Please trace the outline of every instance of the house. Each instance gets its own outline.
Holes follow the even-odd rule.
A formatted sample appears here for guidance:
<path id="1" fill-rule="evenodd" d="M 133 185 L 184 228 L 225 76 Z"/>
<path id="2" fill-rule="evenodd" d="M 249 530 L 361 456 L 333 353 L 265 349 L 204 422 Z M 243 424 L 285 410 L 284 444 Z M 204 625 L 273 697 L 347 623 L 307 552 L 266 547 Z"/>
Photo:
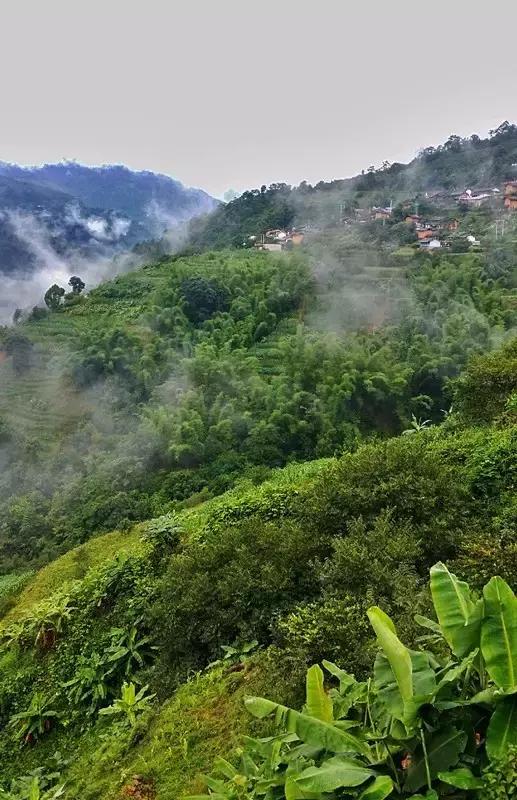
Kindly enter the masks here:
<path id="1" fill-rule="evenodd" d="M 300 245 L 304 241 L 305 233 L 303 228 L 296 228 L 289 231 L 281 229 L 272 229 L 263 234 L 258 237 L 254 236 L 249 237 L 250 241 L 253 241 L 255 249 L 277 252 Z"/>
<path id="2" fill-rule="evenodd" d="M 293 230 L 290 235 L 289 240 L 289 242 L 290 240 L 294 246 L 299 245 L 303 242 L 305 235 L 304 231 L 300 230 Z"/>
<path id="3" fill-rule="evenodd" d="M 506 181 L 504 185 L 504 205 L 506 209 L 511 210 L 517 210 L 517 180 L 512 180 L 510 181 Z"/>
<path id="4" fill-rule="evenodd" d="M 435 234 L 435 227 L 430 225 L 425 224 L 417 226 L 416 232 L 418 241 L 422 241 L 427 240 L 433 238 Z"/>
<path id="5" fill-rule="evenodd" d="M 256 246 L 259 249 L 266 251 L 275 252 L 279 252 L 283 250 L 283 244 L 278 242 L 264 242 L 254 246 Z"/>
<path id="6" fill-rule="evenodd" d="M 415 214 L 410 214 L 406 216 L 404 221 L 409 224 L 413 224 L 417 225 L 421 222 L 421 218 L 419 215 Z"/>
<path id="7" fill-rule="evenodd" d="M 389 220 L 392 215 L 392 208 L 390 207 L 386 208 L 382 207 L 372 207 L 371 213 L 374 220 Z"/>
<path id="8" fill-rule="evenodd" d="M 355 211 L 355 220 L 360 223 L 366 223 L 370 221 L 371 217 L 371 212 L 366 209 L 362 208 L 356 208 Z"/>
<path id="9" fill-rule="evenodd" d="M 425 240 L 420 240 L 418 243 L 421 249 L 430 250 L 440 249 L 442 246 L 442 241 L 436 238 L 432 238 Z"/>
<path id="10" fill-rule="evenodd" d="M 494 190 L 488 190 L 476 192 L 470 189 L 468 189 L 459 195 L 457 199 L 459 204 L 465 204 L 472 207 L 479 207 L 494 196 Z"/>

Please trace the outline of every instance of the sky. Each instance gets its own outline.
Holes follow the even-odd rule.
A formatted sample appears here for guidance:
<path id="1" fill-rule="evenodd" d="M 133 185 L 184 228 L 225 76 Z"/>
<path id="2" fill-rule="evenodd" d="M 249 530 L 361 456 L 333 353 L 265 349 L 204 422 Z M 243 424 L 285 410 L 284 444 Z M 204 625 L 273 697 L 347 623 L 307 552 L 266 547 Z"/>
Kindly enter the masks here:
<path id="1" fill-rule="evenodd" d="M 86 164 L 123 163 L 133 168 L 162 172 L 221 197 L 229 187 L 239 191 L 277 181 L 293 184 L 345 177 L 383 161 L 409 161 L 422 147 L 441 143 L 451 134 L 484 134 L 504 120 L 517 121 L 517 63 L 512 53 L 517 22 L 516 0 L 493 0 L 488 4 L 462 0 L 405 1 L 313 0 L 179 0 L 134 2 L 115 0 L 2 0 L 0 64 L 0 160 L 29 164 L 75 159 Z"/>

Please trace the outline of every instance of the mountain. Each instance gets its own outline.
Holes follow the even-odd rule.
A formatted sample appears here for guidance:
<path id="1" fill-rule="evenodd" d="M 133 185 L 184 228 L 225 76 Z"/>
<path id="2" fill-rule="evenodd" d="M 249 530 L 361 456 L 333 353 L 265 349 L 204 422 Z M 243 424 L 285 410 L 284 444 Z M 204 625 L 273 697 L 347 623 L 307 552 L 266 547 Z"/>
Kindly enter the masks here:
<path id="1" fill-rule="evenodd" d="M 15 308 L 31 306 L 41 301 L 46 288 L 53 282 L 67 282 L 70 274 L 79 272 L 89 286 L 146 257 L 148 253 L 157 251 L 143 243 L 160 240 L 165 232 L 175 228 L 176 241 L 180 237 L 183 223 L 216 207 L 219 203 L 202 190 L 188 188 L 169 177 L 148 172 L 134 172 L 123 166 L 88 167 L 75 163 L 50 164 L 39 167 L 25 167 L 2 163 L 0 167 L 0 275 L 4 289 L 0 295 L 0 322 L 10 319 Z M 137 247 L 129 262 L 113 263 L 113 257 L 131 251 Z M 170 251 L 174 246 L 169 238 L 158 246 Z"/>
<path id="2" fill-rule="evenodd" d="M 6 274 L 30 272 L 54 251 L 58 257 L 73 254 L 89 257 L 125 250 L 144 240 L 158 238 L 169 228 L 215 208 L 218 202 L 201 190 L 188 188 L 169 177 L 148 172 L 135 172 L 123 166 L 89 167 L 71 162 L 35 167 L 25 167 L 4 163 L 0 164 L 0 272 Z"/>
<path id="3" fill-rule="evenodd" d="M 102 212 L 115 212 L 132 222 L 132 228 L 128 238 L 133 242 L 161 235 L 165 229 L 215 208 L 219 203 L 201 189 L 188 188 L 168 176 L 147 171 L 133 171 L 122 165 L 90 167 L 73 162 L 65 162 L 37 167 L 24 167 L 6 164 L 0 165 L 0 175 L 33 184 L 37 191 L 48 189 L 61 192 L 73 198 L 85 207 Z"/>

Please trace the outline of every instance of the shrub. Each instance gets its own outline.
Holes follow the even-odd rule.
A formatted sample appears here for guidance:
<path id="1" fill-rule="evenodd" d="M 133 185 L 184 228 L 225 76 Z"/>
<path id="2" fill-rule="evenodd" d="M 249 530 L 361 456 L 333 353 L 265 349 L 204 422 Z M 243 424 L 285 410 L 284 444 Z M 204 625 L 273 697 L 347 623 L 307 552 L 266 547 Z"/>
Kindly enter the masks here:
<path id="1" fill-rule="evenodd" d="M 483 772 L 483 787 L 479 793 L 479 800 L 512 800 L 512 798 L 517 797 L 517 746 L 508 747 L 507 753 L 502 757 L 494 759 L 487 769 Z"/>
<path id="2" fill-rule="evenodd" d="M 163 645 L 168 661 L 198 666 L 217 656 L 222 645 L 238 640 L 248 641 L 255 638 L 262 642 L 267 640 L 272 613 L 318 593 L 313 574 L 313 560 L 328 551 L 328 538 L 303 529 L 292 523 L 273 524 L 253 519 L 212 533 L 205 541 L 192 541 L 179 553 L 172 556 L 169 567 L 162 581 L 161 598 L 155 609 L 156 624 L 161 628 Z"/>
<path id="3" fill-rule="evenodd" d="M 517 390 L 517 339 L 514 339 L 504 347 L 496 352 L 480 356 L 472 360 L 467 367 L 461 378 L 457 380 L 455 402 L 458 409 L 468 422 L 481 423 L 492 420 L 503 413 L 509 397 Z"/>
<path id="4" fill-rule="evenodd" d="M 448 464 L 438 448 L 439 438 L 434 439 L 431 430 L 420 434 L 362 446 L 355 453 L 346 455 L 323 472 L 304 501 L 301 513 L 321 530 L 346 537 L 347 527 L 354 518 L 362 517 L 366 525 L 370 525 L 381 513 L 389 511 L 394 525 L 409 523 L 417 540 L 421 542 L 421 566 L 422 572 L 438 559 L 450 557 L 456 550 L 457 529 L 463 526 L 467 499 L 467 486 L 463 475 Z"/>
<path id="5" fill-rule="evenodd" d="M 364 675 L 370 667 L 372 654 L 373 638 L 365 617 L 366 606 L 349 594 L 341 598 L 335 598 L 309 603 L 300 604 L 277 620 L 273 627 L 273 641 L 292 661 L 306 664 L 320 661 L 325 657 L 339 661 L 346 659 L 350 669 L 360 676 Z"/>

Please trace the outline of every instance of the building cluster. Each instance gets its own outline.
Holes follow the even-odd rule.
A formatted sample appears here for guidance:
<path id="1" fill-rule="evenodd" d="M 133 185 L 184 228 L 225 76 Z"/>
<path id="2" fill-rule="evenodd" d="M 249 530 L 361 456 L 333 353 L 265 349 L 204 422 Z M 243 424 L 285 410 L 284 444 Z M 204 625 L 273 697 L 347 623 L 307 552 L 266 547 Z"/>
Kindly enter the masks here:
<path id="1" fill-rule="evenodd" d="M 250 236 L 249 241 L 256 249 L 275 252 L 292 249 L 293 247 L 301 244 L 305 237 L 305 229 L 301 227 L 286 230 L 282 229 L 272 229 L 264 233 L 257 236 Z"/>
<path id="2" fill-rule="evenodd" d="M 414 225 L 417 237 L 418 244 L 421 249 L 438 249 L 444 246 L 448 246 L 448 236 L 456 232 L 459 227 L 459 223 L 458 219 L 434 220 L 428 220 L 417 214 L 408 214 L 405 218 L 405 223 Z M 472 237 L 471 245 L 479 245 L 479 242 Z"/>

